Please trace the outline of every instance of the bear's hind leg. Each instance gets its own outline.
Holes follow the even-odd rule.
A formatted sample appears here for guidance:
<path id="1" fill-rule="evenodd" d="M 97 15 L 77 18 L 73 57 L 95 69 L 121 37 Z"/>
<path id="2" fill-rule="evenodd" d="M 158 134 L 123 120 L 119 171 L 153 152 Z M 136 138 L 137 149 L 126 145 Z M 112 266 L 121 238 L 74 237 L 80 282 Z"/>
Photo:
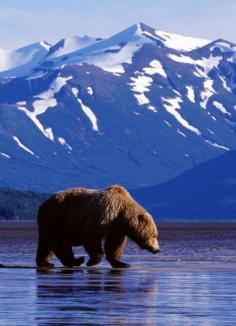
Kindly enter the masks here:
<path id="1" fill-rule="evenodd" d="M 87 252 L 89 256 L 89 259 L 87 263 L 87 266 L 93 266 L 98 264 L 101 260 L 104 255 L 102 247 L 102 244 L 100 238 L 99 240 L 95 241 L 88 242 L 84 244 L 84 247 Z"/>
<path id="2" fill-rule="evenodd" d="M 50 264 L 50 259 L 51 259 L 53 255 L 53 251 L 52 250 L 48 244 L 47 241 L 43 241 L 43 239 L 41 238 L 39 238 L 38 243 L 37 254 L 36 259 L 36 263 L 38 267 L 42 267 L 51 268 L 55 266 L 51 263 Z"/>
<path id="3" fill-rule="evenodd" d="M 77 266 L 77 267 L 84 263 L 84 257 L 75 258 L 74 255 L 72 248 L 69 244 L 65 243 L 62 242 L 62 243 L 56 245 L 53 250 L 55 254 L 64 266 L 69 267 Z"/>
<path id="4" fill-rule="evenodd" d="M 105 249 L 106 259 L 108 260 L 112 267 L 117 268 L 129 268 L 130 266 L 129 264 L 122 262 L 119 260 L 121 256 L 122 252 L 127 241 L 127 237 L 124 235 L 114 230 L 114 231 L 110 233 L 106 239 L 105 244 Z"/>

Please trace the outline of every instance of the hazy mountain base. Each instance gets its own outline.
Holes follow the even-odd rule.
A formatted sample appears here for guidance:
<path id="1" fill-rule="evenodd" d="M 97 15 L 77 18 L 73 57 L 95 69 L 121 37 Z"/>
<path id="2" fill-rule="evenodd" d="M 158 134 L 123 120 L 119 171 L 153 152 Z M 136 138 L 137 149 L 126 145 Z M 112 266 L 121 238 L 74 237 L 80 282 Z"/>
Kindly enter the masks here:
<path id="1" fill-rule="evenodd" d="M 22 191 L 9 189 L 5 189 L 1 188 L 0 191 L 0 219 L 13 220 L 25 219 L 28 220 L 35 220 L 37 215 L 38 208 L 45 199 L 49 197 L 49 194 L 38 193 L 31 191 Z"/>
<path id="2" fill-rule="evenodd" d="M 236 173 L 235 169 L 236 155 L 236 151 L 231 151 L 221 156 L 198 165 L 168 182 L 151 187 L 138 189 L 131 191 L 132 195 L 159 220 L 213 220 L 236 220 Z"/>
<path id="3" fill-rule="evenodd" d="M 146 188 L 132 189 L 130 191 L 134 198 L 153 214 L 154 218 L 159 221 L 174 220 L 197 220 L 201 221 L 206 220 L 236 220 L 236 173 L 235 169 L 236 151 L 231 151 L 219 157 L 208 161 L 198 165 L 168 182 L 151 187 Z M 44 200 L 50 196 L 50 194 L 40 193 L 29 191 L 23 191 L 0 188 L 0 219 L 10 219 L 14 220 L 18 219 L 35 220 L 37 215 L 38 208 Z"/>

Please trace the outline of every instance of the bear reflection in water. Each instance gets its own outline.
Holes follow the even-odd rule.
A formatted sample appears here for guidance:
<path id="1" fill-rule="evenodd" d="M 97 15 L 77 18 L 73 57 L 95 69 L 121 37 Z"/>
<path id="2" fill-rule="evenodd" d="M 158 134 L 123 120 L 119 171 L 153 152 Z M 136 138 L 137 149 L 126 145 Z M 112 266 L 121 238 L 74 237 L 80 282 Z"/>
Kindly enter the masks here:
<path id="1" fill-rule="evenodd" d="M 158 280 L 157 273 L 149 270 L 139 269 L 134 268 L 128 272 L 124 269 L 111 269 L 96 267 L 98 268 L 63 269 L 37 269 L 37 287 L 36 298 L 37 312 L 35 320 L 41 325 L 57 325 L 61 324 L 72 325 L 112 325 L 125 325 L 130 324 L 130 317 L 133 325 L 137 325 L 137 317 L 141 320 L 150 319 L 150 314 L 156 311 L 156 304 L 158 289 Z M 44 277 L 45 273 L 49 277 Z"/>
<path id="2" fill-rule="evenodd" d="M 157 291 L 157 279 L 156 274 L 149 271 L 145 272 L 141 270 L 134 270 L 131 278 L 137 278 L 138 282 L 134 282 L 130 284 L 130 273 L 128 276 L 124 269 L 113 269 L 109 270 L 105 269 L 63 269 L 59 270 L 45 269 L 38 269 L 37 274 L 38 274 L 37 281 L 37 294 L 38 298 L 62 298 L 74 295 L 82 299 L 81 295 L 84 294 L 85 298 L 89 293 L 94 294 L 97 292 L 118 293 L 132 293 L 133 296 L 136 292 L 143 295 L 156 295 Z M 45 278 L 41 277 L 46 274 L 51 274 L 54 280 L 53 285 L 52 283 L 48 284 Z"/>
<path id="3" fill-rule="evenodd" d="M 72 246 L 83 246 L 89 256 L 87 266 L 92 266 L 98 264 L 104 255 L 104 251 L 106 258 L 113 268 L 125 268 L 130 267 L 130 265 L 120 261 L 120 258 L 128 237 L 136 243 L 143 249 L 146 249 L 152 253 L 156 253 L 160 250 L 157 238 L 158 234 L 157 228 L 151 215 L 133 199 L 126 189 L 120 186 L 115 185 L 103 190 L 96 190 L 81 188 L 68 189 L 55 194 L 42 204 L 39 210 L 38 217 L 38 226 L 39 232 L 36 262 L 38 267 L 53 267 L 50 261 L 53 255 L 56 255 L 63 265 L 68 267 L 79 266 L 84 262 L 84 257 L 75 258 L 74 254 L 72 250 Z M 104 250 L 101 243 L 105 238 Z"/>

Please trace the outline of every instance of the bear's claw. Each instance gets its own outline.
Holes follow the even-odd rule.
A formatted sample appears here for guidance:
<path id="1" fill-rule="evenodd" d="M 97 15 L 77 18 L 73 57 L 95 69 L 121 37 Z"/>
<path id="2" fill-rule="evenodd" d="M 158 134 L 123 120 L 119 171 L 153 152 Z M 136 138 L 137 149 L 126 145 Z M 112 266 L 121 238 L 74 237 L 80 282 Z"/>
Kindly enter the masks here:
<path id="1" fill-rule="evenodd" d="M 101 257 L 98 257 L 94 258 L 90 258 L 87 263 L 86 265 L 89 267 L 96 265 L 101 261 Z"/>
<path id="2" fill-rule="evenodd" d="M 48 262 L 46 263 L 40 264 L 36 267 L 41 268 L 54 268 L 54 264 Z"/>
<path id="3" fill-rule="evenodd" d="M 132 265 L 119 261 L 113 261 L 111 264 L 113 268 L 130 268 L 131 266 Z"/>

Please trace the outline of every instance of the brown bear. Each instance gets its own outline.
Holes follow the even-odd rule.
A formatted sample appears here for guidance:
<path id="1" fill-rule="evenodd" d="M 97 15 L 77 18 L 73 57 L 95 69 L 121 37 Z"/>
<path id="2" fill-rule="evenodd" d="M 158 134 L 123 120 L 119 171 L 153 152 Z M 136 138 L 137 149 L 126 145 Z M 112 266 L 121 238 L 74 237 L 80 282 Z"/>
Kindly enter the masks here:
<path id="1" fill-rule="evenodd" d="M 104 254 L 102 246 L 102 240 L 105 239 L 104 247 L 106 258 L 112 267 L 125 268 L 130 267 L 130 265 L 119 261 L 128 237 L 138 244 L 142 249 L 146 249 L 153 253 L 157 253 L 159 249 L 157 238 L 158 232 L 152 216 L 133 199 L 126 189 L 117 185 L 115 185 L 103 190 L 96 190 L 80 188 L 68 189 L 55 194 L 43 203 L 39 209 L 38 220 L 39 235 L 36 262 L 38 267 L 54 267 L 50 262 L 50 258 L 55 254 L 64 266 L 72 267 L 81 265 L 84 261 L 84 257 L 75 258 L 72 250 L 72 246 L 83 246 L 89 255 L 88 266 L 98 264 L 101 260 Z"/>

